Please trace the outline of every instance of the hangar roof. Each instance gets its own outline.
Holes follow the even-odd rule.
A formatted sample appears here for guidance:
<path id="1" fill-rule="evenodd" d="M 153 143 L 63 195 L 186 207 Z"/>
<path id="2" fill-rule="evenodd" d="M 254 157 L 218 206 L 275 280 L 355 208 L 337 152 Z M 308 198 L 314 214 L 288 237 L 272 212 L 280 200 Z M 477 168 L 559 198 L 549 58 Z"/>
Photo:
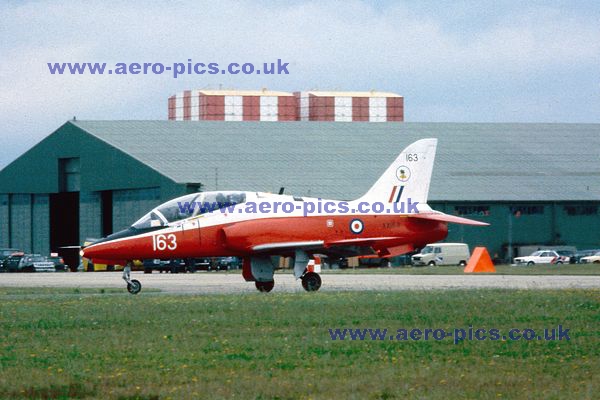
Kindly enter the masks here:
<path id="1" fill-rule="evenodd" d="M 420 138 L 433 137 L 440 139 L 430 190 L 430 201 L 539 201 L 600 200 L 600 124 L 432 123 L 252 122 L 196 121 L 72 121 L 71 123 L 108 144 L 124 152 L 178 183 L 202 183 L 204 190 L 227 189 L 276 191 L 283 185 L 287 193 L 337 199 L 353 199 L 363 194 L 395 158 L 405 146 Z"/>

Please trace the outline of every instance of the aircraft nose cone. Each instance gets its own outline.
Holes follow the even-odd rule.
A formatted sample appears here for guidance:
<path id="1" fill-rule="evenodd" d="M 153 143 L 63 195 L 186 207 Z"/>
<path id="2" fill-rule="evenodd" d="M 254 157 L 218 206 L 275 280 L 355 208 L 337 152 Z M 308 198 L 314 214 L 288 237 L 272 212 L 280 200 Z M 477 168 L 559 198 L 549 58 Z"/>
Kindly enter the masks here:
<path id="1" fill-rule="evenodd" d="M 84 248 L 80 251 L 80 255 L 88 259 L 93 259 L 91 258 L 98 257 L 102 252 L 102 246 L 91 244 Z"/>

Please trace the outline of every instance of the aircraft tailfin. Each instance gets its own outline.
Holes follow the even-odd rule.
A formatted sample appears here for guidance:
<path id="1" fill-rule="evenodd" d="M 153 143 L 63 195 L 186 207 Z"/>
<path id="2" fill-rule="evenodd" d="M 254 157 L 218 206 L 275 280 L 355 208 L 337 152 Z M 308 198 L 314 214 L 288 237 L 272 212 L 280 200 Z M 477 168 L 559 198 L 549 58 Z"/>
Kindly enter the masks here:
<path id="1" fill-rule="evenodd" d="M 427 201 L 437 144 L 437 139 L 431 138 L 429 139 L 421 139 L 411 144 L 402 151 L 396 159 L 380 177 L 370 189 L 358 200 L 372 202 L 392 203 L 405 202 L 410 198 L 412 203 L 419 202 L 419 208 L 426 205 Z"/>

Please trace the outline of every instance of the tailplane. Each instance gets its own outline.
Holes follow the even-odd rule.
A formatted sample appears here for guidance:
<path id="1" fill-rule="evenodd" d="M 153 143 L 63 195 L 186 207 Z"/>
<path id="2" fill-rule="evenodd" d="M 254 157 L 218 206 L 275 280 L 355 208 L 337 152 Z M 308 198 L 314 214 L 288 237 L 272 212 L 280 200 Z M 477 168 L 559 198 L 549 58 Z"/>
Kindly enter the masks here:
<path id="1" fill-rule="evenodd" d="M 401 201 L 406 201 L 410 198 L 412 203 L 419 202 L 419 209 L 427 203 L 429 189 L 437 145 L 437 139 L 431 138 L 416 141 L 403 150 L 396 159 L 376 182 L 358 201 L 390 203 L 397 203 Z"/>

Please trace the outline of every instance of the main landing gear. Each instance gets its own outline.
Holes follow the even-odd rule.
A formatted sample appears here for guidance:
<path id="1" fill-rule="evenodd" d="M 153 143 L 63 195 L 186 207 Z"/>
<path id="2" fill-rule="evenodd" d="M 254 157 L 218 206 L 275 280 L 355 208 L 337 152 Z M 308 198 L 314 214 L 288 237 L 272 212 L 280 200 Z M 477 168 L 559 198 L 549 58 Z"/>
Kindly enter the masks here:
<path id="1" fill-rule="evenodd" d="M 141 283 L 137 280 L 133 279 L 134 280 L 130 279 L 131 267 L 132 263 L 130 260 L 125 266 L 123 272 L 123 279 L 126 281 L 127 285 L 127 289 L 129 293 L 133 294 L 137 294 L 141 291 L 142 287 Z"/>
<path id="2" fill-rule="evenodd" d="M 306 272 L 301 278 L 302 283 L 302 287 L 307 291 L 311 292 L 312 291 L 318 291 L 321 286 L 322 282 L 321 278 L 319 274 L 314 272 Z"/>
<path id="3" fill-rule="evenodd" d="M 308 265 L 310 259 L 307 253 L 301 250 L 296 250 L 294 260 L 294 275 L 297 279 L 301 279 L 302 286 L 305 290 L 310 292 L 319 290 L 320 286 L 321 288 L 322 281 L 318 273 L 308 269 Z"/>
<path id="4" fill-rule="evenodd" d="M 272 261 L 270 256 L 255 256 L 253 257 L 244 259 L 243 270 L 243 276 L 248 281 L 254 281 L 256 289 L 261 292 L 271 292 L 275 286 L 274 277 L 275 266 Z M 308 263 L 310 258 L 307 253 L 301 250 L 297 250 L 294 259 L 294 277 L 301 280 L 302 287 L 309 292 L 318 291 L 322 284 L 321 278 Z"/>
<path id="5" fill-rule="evenodd" d="M 322 282 L 320 275 L 314 272 L 306 272 L 301 278 L 301 282 L 302 286 L 306 291 L 310 292 L 314 291 L 318 291 L 321 286 Z M 261 292 L 270 292 L 274 287 L 275 283 L 272 279 L 271 281 L 255 281 L 255 285 L 257 290 Z"/>
<path id="6" fill-rule="evenodd" d="M 273 281 L 267 281 L 263 282 L 259 281 L 255 281 L 255 285 L 258 291 L 259 290 L 261 292 L 270 292 L 274 287 L 275 282 Z"/>

